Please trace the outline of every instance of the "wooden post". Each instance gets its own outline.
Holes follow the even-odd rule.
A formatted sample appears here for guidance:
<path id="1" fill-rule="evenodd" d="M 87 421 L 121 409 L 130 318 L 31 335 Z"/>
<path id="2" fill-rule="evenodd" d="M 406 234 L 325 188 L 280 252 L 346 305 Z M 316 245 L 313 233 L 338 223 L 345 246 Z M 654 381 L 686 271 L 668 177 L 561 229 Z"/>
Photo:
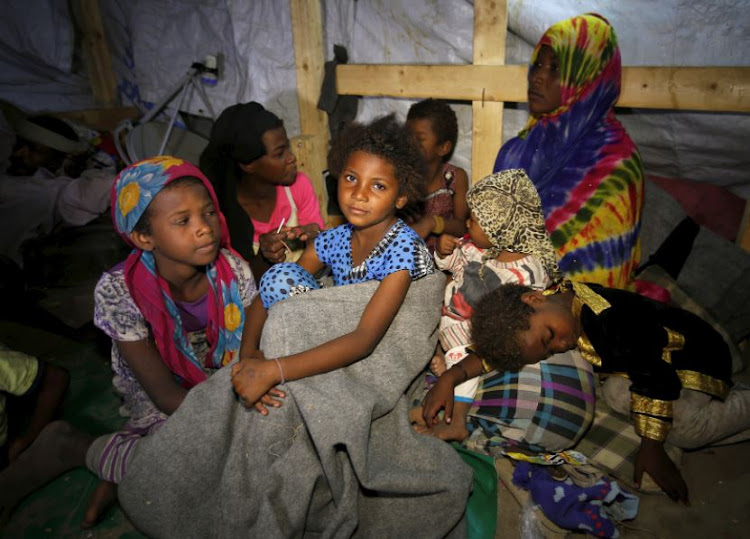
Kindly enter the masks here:
<path id="1" fill-rule="evenodd" d="M 738 233 L 736 242 L 738 246 L 750 253 L 750 200 L 747 200 L 745 209 Z"/>
<path id="2" fill-rule="evenodd" d="M 507 0 L 474 0 L 474 11 L 473 60 L 474 65 L 501 65 L 505 63 L 505 46 L 507 30 Z M 472 101 L 472 182 L 476 181 L 491 173 L 497 153 L 502 142 L 503 102 L 491 102 L 484 100 L 485 89 L 483 88 L 483 99 Z"/>
<path id="3" fill-rule="evenodd" d="M 328 222 L 327 215 L 327 206 L 328 200 L 326 188 L 321 172 L 327 168 L 326 164 L 325 155 L 321 156 L 320 147 L 326 148 L 327 140 L 315 135 L 302 135 L 292 138 L 290 142 L 292 150 L 297 158 L 298 169 L 307 173 L 310 177 L 314 186 L 324 222 Z M 316 178 L 320 179 L 318 184 Z"/>
<path id="4" fill-rule="evenodd" d="M 101 19 L 99 0 L 74 0 L 71 5 L 82 36 L 82 41 L 85 52 L 86 65 L 94 98 L 97 105 L 104 107 L 114 107 L 117 103 L 117 85 L 112 66 L 111 58 Z"/>
<path id="5" fill-rule="evenodd" d="M 320 0 L 290 0 L 290 9 L 295 58 L 299 110 L 302 146 L 294 149 L 299 152 L 304 151 L 305 155 L 300 160 L 304 165 L 304 169 L 311 179 L 320 201 L 326 200 L 322 171 L 325 170 L 329 135 L 327 115 L 317 107 L 324 74 L 324 47 L 322 10 Z M 326 207 L 322 202 L 321 208 L 325 220 L 327 216 Z"/>

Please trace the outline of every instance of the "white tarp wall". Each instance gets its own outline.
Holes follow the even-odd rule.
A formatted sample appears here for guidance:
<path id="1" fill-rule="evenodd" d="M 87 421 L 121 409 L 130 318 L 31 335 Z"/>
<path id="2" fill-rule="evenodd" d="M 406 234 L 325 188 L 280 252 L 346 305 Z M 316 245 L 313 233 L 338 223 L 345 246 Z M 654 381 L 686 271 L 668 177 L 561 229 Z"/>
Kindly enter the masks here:
<path id="1" fill-rule="evenodd" d="M 123 104 L 157 103 L 193 63 L 219 51 L 224 57 L 222 78 L 216 87 L 206 89 L 216 112 L 238 101 L 258 100 L 284 118 L 291 137 L 299 133 L 296 89 L 289 6 L 285 0 L 101 0 L 102 11 Z M 608 18 L 618 33 L 624 65 L 749 66 L 746 50 L 750 44 L 750 1 L 627 0 L 618 2 L 601 0 L 509 0 L 507 64 L 526 64 L 532 47 L 550 23 L 592 10 Z M 334 42 L 347 47 L 351 63 L 396 63 L 463 64 L 472 62 L 473 3 L 459 0 L 324 0 L 326 59 L 331 59 Z M 73 23 L 64 2 L 52 0 L 1 1 L 3 16 L 0 23 L 0 97 L 28 110 L 67 110 L 94 106 L 74 40 Z M 750 159 L 746 148 L 750 133 L 750 115 L 634 110 L 619 115 L 640 148 L 649 173 L 718 183 L 750 199 Z M 471 116 L 469 104 L 455 104 L 461 136 L 453 161 L 470 170 Z M 381 98 L 362 99 L 358 119 L 367 120 L 382 113 L 397 112 L 402 119 L 412 101 Z M 508 104 L 504 118 L 504 139 L 513 136 L 526 120 L 525 104 Z M 197 114 L 206 114 L 201 100 L 194 94 L 184 109 Z"/>

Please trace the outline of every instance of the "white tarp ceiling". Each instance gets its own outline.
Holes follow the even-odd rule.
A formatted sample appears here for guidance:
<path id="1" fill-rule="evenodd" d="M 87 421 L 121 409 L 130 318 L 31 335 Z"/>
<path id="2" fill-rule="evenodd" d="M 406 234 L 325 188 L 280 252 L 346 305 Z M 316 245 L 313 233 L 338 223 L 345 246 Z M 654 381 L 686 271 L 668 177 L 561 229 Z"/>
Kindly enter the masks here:
<path id="1" fill-rule="evenodd" d="M 289 3 L 281 0 L 101 0 L 101 6 L 123 104 L 156 102 L 182 77 L 192 62 L 201 60 L 208 54 L 222 53 L 224 71 L 217 86 L 207 89 L 212 106 L 218 111 L 235 102 L 257 100 L 284 118 L 291 137 L 299 132 Z M 607 17 L 618 32 L 624 65 L 750 66 L 746 52 L 750 43 L 750 1 L 629 0 L 617 2 L 598 0 L 509 0 L 507 63 L 525 64 L 533 45 L 550 23 L 591 10 Z M 392 63 L 459 64 L 472 62 L 473 3 L 455 0 L 324 0 L 326 59 L 330 59 L 334 42 L 347 46 L 351 63 Z M 3 16 L 0 20 L 0 97 L 28 110 L 67 110 L 93 107 L 67 3 L 54 0 L 1 1 Z M 746 142 L 750 137 L 750 114 L 720 114 L 637 110 L 621 112 L 620 117 L 641 149 L 648 173 L 712 182 L 726 186 L 750 199 L 750 162 Z M 403 118 L 412 101 L 380 98 L 362 99 L 358 118 L 364 120 L 393 110 Z M 462 135 L 453 160 L 470 169 L 470 105 L 456 104 Z M 512 137 L 526 120 L 524 104 L 506 106 L 504 138 Z M 197 114 L 205 114 L 201 100 L 194 94 L 184 109 Z"/>

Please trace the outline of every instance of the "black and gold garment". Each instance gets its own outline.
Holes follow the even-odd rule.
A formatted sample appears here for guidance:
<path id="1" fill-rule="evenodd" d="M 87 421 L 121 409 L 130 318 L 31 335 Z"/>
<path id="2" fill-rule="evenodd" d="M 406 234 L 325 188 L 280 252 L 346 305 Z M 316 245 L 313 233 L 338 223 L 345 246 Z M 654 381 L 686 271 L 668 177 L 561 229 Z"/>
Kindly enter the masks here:
<path id="1" fill-rule="evenodd" d="M 723 400 L 731 387 L 731 356 L 727 345 L 719 333 L 706 322 L 690 312 L 663 304 L 634 293 L 593 284 L 567 283 L 574 291 L 573 313 L 581 322 L 582 333 L 578 341 L 578 346 L 584 358 L 592 364 L 598 372 L 626 375 L 631 381 L 631 413 L 636 431 L 640 436 L 660 440 L 665 440 L 672 423 L 672 403 L 679 398 L 681 388 L 700 391 Z"/>

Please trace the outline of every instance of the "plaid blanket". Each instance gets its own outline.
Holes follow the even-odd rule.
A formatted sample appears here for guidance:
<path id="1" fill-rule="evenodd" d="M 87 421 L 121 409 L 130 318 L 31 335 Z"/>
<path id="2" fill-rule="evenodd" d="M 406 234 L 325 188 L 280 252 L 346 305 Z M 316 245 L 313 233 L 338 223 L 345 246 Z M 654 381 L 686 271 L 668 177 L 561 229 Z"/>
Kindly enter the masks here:
<path id="1" fill-rule="evenodd" d="M 598 397 L 592 423 L 585 435 L 576 443 L 563 449 L 574 449 L 587 457 L 588 463 L 607 475 L 615 478 L 634 489 L 633 478 L 635 457 L 640 446 L 640 439 L 628 417 L 611 409 L 604 399 Z M 470 449 L 493 456 L 497 459 L 502 457 L 507 450 L 520 444 L 515 440 L 496 435 L 490 435 L 482 429 L 476 429 L 464 443 Z M 665 444 L 665 449 L 670 458 L 679 466 L 682 456 L 682 450 L 669 444 Z M 647 492 L 659 492 L 660 488 L 647 476 L 643 477 L 640 490 Z M 600 393 L 597 388 L 596 395 L 600 397 Z"/>
<path id="2" fill-rule="evenodd" d="M 595 407 L 594 378 L 591 366 L 575 350 L 567 353 L 554 356 L 548 360 L 532 365 L 528 365 L 518 372 L 489 373 L 481 377 L 480 386 L 469 414 L 468 429 L 472 431 L 479 429 L 486 435 L 488 447 L 499 446 L 510 440 L 535 451 L 553 452 L 569 448 L 581 438 L 592 422 Z"/>

